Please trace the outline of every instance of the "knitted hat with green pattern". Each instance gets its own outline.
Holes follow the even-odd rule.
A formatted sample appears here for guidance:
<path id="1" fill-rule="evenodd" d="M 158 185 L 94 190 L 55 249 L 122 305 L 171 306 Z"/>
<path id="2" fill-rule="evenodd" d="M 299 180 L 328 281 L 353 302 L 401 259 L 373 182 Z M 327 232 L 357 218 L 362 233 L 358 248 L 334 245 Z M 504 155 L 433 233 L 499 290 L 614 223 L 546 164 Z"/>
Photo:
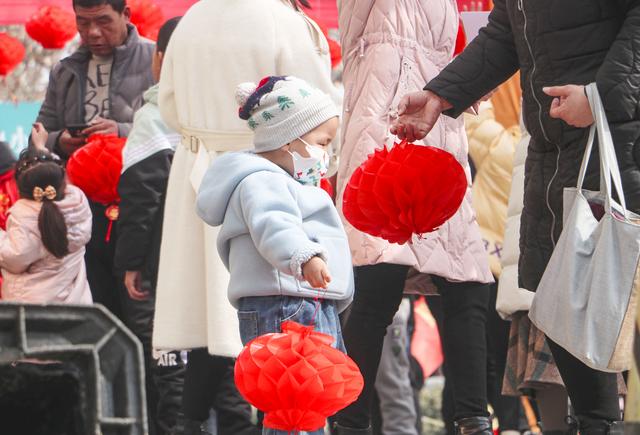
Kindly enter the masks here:
<path id="1" fill-rule="evenodd" d="M 304 135 L 330 119 L 339 116 L 339 111 L 329 96 L 301 79 L 290 76 L 271 76 L 263 79 L 257 86 L 252 83 L 241 83 L 236 90 L 236 99 L 240 107 L 239 114 L 240 118 L 247 121 L 249 126 L 255 132 L 254 143 L 256 152 L 264 152 L 277 149 Z"/>

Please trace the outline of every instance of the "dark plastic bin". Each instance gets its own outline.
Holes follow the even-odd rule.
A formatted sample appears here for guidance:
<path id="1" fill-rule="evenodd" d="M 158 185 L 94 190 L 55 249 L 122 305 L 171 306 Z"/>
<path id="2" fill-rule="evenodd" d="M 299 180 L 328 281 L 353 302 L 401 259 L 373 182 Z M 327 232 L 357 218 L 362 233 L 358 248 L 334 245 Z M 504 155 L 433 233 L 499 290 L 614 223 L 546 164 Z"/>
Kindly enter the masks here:
<path id="1" fill-rule="evenodd" d="M 65 380 L 68 389 L 76 391 L 80 412 L 76 412 L 73 424 L 77 425 L 77 431 L 83 435 L 148 435 L 146 407 L 143 353 L 141 343 L 117 318 L 101 305 L 86 306 L 13 304 L 0 302 L 0 371 L 5 391 L 0 390 L 0 397 L 9 395 L 7 386 L 16 379 L 33 378 L 35 373 L 42 373 L 47 383 L 54 376 Z M 0 432 L 7 435 L 14 435 L 5 426 Z"/>

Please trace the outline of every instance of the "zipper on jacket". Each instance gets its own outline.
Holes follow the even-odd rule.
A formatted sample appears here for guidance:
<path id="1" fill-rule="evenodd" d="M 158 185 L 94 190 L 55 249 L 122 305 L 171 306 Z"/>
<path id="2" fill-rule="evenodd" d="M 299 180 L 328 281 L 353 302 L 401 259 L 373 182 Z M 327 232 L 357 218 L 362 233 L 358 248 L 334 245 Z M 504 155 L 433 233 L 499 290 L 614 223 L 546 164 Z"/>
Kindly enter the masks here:
<path id="1" fill-rule="evenodd" d="M 533 78 L 537 69 L 536 61 L 534 55 L 528 36 L 527 31 L 528 23 L 526 13 L 524 9 L 524 0 L 518 0 L 518 10 L 522 13 L 524 20 L 524 37 L 532 62 L 532 69 L 529 78 L 529 83 L 533 97 L 538 106 L 538 119 L 541 130 L 546 141 L 555 145 L 558 151 L 557 156 L 555 170 L 553 175 L 547 186 L 545 195 L 546 205 L 552 216 L 551 232 L 550 236 L 552 245 L 555 249 L 556 242 L 554 236 L 557 217 L 551 206 L 549 198 L 550 196 L 550 189 L 558 173 L 561 149 L 557 144 L 550 141 L 543 124 L 542 117 L 542 105 L 535 91 Z"/>
<path id="2" fill-rule="evenodd" d="M 84 123 L 85 119 L 85 102 L 84 102 L 86 95 L 86 85 L 87 77 L 76 70 L 76 68 L 67 61 L 61 61 L 62 66 L 68 70 L 75 78 L 78 82 L 79 90 L 78 94 L 79 96 L 79 101 L 77 113 L 78 115 L 78 123 Z M 71 85 L 71 84 L 69 84 L 67 90 L 67 94 Z M 62 125 L 63 130 L 66 126 Z M 63 115 L 62 115 L 64 120 L 64 113 Z"/>
<path id="3" fill-rule="evenodd" d="M 114 49 L 112 56 L 112 60 L 110 73 L 109 80 L 109 90 L 108 94 L 109 100 L 109 119 L 113 119 L 113 105 L 114 99 L 112 96 L 114 95 L 113 90 L 113 77 L 114 69 L 116 58 L 116 50 Z M 118 126 L 118 131 L 116 135 L 120 134 Z"/>

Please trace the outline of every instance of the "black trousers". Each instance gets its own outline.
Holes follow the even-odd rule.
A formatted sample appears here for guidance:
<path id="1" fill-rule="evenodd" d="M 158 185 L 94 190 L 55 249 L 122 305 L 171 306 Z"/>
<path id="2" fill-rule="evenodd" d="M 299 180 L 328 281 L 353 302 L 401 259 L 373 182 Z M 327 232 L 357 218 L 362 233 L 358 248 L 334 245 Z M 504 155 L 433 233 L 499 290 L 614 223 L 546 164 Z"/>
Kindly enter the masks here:
<path id="1" fill-rule="evenodd" d="M 495 310 L 497 294 L 497 282 L 489 286 L 490 292 L 487 315 L 487 397 L 499 422 L 499 431 L 514 430 L 519 430 L 520 426 L 521 405 L 518 397 L 506 396 L 501 394 L 507 356 L 510 327 L 510 322 L 504 321 Z M 448 368 L 448 361 L 444 360 L 443 371 L 445 375 L 445 384 L 442 396 L 442 414 L 447 434 L 455 435 L 455 403 L 452 388 L 449 380 L 452 376 Z M 443 330 L 443 318 L 441 297 L 431 295 L 427 300 L 429 307 L 437 322 L 439 329 Z"/>
<path id="2" fill-rule="evenodd" d="M 618 375 L 613 373 L 607 373 L 591 369 L 560 346 L 553 342 L 547 337 L 550 348 L 570 398 L 574 413 L 578 418 L 601 419 L 612 421 L 617 421 L 621 419 L 621 413 L 618 398 Z"/>
<path id="3" fill-rule="evenodd" d="M 86 248 L 85 258 L 88 278 L 94 302 L 102 304 L 125 323 L 141 342 L 143 346 L 146 380 L 147 401 L 150 435 L 168 435 L 176 424 L 181 406 L 185 366 L 177 351 L 154 358 L 152 344 L 153 319 L 155 308 L 154 290 L 149 281 L 145 279 L 142 284 L 143 288 L 150 291 L 151 297 L 144 301 L 136 301 L 129 298 L 122 274 L 115 270 L 114 261 L 117 238 L 117 222 L 110 223 L 105 214 L 106 207 L 100 204 L 90 202 L 93 218 L 92 238 Z"/>
<path id="4" fill-rule="evenodd" d="M 122 309 L 124 322 L 142 343 L 145 363 L 147 402 L 149 421 L 150 435 L 170 435 L 176 426 L 181 409 L 184 378 L 186 368 L 179 351 L 154 354 L 152 347 L 153 320 L 155 309 L 155 301 L 154 292 L 150 291 L 151 297 L 143 301 L 137 301 L 129 298 L 125 288 L 122 298 Z M 149 291 L 148 281 L 143 281 L 142 288 Z"/>
<path id="5" fill-rule="evenodd" d="M 242 435 L 258 433 L 256 427 L 251 421 L 251 409 L 249 405 L 242 397 L 235 386 L 234 377 L 235 359 L 210 355 L 205 347 L 189 351 L 183 398 L 183 413 L 187 419 L 200 422 L 207 420 L 211 408 L 215 409 L 217 415 L 218 435 Z"/>
<path id="6" fill-rule="evenodd" d="M 114 266 L 114 261 L 117 236 L 117 222 L 113 222 L 109 241 L 106 241 L 110 222 L 105 215 L 106 207 L 98 203 L 90 202 L 91 210 L 93 215 L 92 224 L 92 237 L 86 248 L 85 260 L 88 280 L 94 303 L 98 303 L 103 305 L 119 318 L 123 320 L 123 293 L 124 285 L 122 280 L 117 276 Z"/>
<path id="7" fill-rule="evenodd" d="M 358 365 L 363 375 L 365 383 L 362 394 L 355 403 L 338 413 L 337 420 L 340 425 L 352 428 L 365 428 L 370 426 L 372 403 L 375 391 L 375 381 L 381 353 L 384 335 L 396 312 L 402 299 L 408 266 L 381 263 L 376 265 L 355 267 L 356 291 L 352 308 L 343 331 L 343 335 L 348 354 Z M 487 416 L 486 349 L 485 327 L 489 290 L 487 285 L 475 283 L 452 283 L 433 275 L 433 281 L 442 296 L 444 313 L 443 346 L 445 357 L 450 363 L 455 401 L 455 419 L 476 416 Z"/>

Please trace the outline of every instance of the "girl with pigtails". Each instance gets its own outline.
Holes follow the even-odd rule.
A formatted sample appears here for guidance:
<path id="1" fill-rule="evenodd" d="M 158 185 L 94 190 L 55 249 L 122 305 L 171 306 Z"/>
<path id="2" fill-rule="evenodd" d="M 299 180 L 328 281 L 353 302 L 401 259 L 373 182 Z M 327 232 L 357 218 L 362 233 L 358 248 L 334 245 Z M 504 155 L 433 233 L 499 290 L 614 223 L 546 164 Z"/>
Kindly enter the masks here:
<path id="1" fill-rule="evenodd" d="M 43 147 L 36 147 L 23 151 L 16 165 L 16 178 L 20 199 L 10 208 L 6 231 L 0 231 L 0 266 L 3 278 L 2 289 L 3 300 L 33 303 L 51 303 L 92 304 L 92 299 L 86 275 L 84 258 L 85 246 L 91 238 L 91 212 L 86 198 L 80 189 L 67 183 L 65 170 L 62 162 Z M 32 136 L 34 142 L 47 137 L 43 128 L 42 134 Z"/>

